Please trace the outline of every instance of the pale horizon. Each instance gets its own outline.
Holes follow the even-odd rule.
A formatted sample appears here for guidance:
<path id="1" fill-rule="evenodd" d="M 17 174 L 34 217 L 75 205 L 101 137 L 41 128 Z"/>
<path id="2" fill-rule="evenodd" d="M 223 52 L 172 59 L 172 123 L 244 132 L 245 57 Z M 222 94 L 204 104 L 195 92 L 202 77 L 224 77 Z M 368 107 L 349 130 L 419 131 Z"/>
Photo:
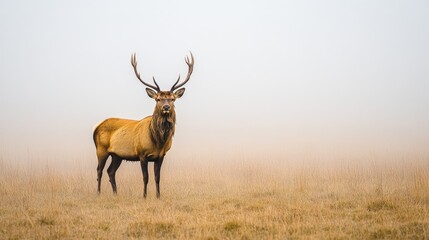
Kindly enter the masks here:
<path id="1" fill-rule="evenodd" d="M 424 1 L 362 1 L 356 2 L 328 1 L 287 2 L 277 1 L 220 1 L 215 2 L 183 1 L 173 3 L 130 1 L 118 3 L 111 1 L 78 1 L 68 2 L 36 1 L 2 1 L 0 5 L 0 69 L 0 150 L 2 161 L 28 163 L 29 159 L 44 162 L 90 163 L 96 166 L 95 148 L 92 139 L 92 131 L 95 125 L 107 118 L 113 117 L 141 119 L 153 113 L 155 102 L 146 95 L 145 88 L 135 77 L 130 62 L 131 53 L 136 53 L 142 77 L 150 82 L 154 75 L 162 89 L 169 89 L 180 73 L 183 78 L 188 70 L 183 59 L 191 50 L 195 57 L 194 73 L 186 86 L 184 97 L 176 101 L 177 123 L 173 146 L 167 157 L 176 160 L 187 159 L 204 162 L 229 159 L 243 161 L 287 160 L 291 162 L 314 158 L 339 161 L 353 160 L 372 155 L 391 157 L 415 156 L 426 162 L 429 156 L 429 47 L 429 4 Z"/>

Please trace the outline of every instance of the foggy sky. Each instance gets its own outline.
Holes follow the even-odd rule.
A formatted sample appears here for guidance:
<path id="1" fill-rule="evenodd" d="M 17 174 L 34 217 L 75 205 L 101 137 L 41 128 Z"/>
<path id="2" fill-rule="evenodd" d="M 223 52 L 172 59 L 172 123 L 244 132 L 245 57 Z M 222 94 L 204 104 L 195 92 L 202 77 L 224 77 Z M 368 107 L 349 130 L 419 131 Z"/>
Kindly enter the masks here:
<path id="1" fill-rule="evenodd" d="M 97 123 L 109 117 L 140 119 L 153 113 L 154 103 L 146 94 L 143 85 L 135 78 L 130 62 L 131 53 L 136 53 L 142 77 L 149 81 L 154 75 L 162 89 L 169 89 L 179 75 L 186 76 L 187 67 L 183 59 L 191 50 L 195 57 L 194 73 L 186 86 L 184 97 L 176 102 L 177 126 L 171 155 L 204 159 L 208 156 L 240 155 L 244 157 L 280 157 L 292 154 L 383 151 L 429 153 L 429 3 L 425 1 L 181 1 L 17 1 L 0 1 L 0 150 L 3 158 L 22 159 L 31 155 L 49 159 L 64 158 L 77 158 L 96 162 L 91 132 Z"/>

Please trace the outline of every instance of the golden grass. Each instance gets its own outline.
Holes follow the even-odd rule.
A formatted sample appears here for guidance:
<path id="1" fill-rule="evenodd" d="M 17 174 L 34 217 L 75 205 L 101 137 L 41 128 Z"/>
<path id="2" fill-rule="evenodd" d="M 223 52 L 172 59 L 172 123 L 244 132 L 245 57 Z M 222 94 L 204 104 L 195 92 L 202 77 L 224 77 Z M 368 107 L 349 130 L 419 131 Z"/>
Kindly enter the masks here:
<path id="1" fill-rule="evenodd" d="M 106 174 L 104 174 L 101 196 L 96 193 L 96 176 L 95 165 L 85 170 L 57 171 L 47 168 L 33 172 L 2 163 L 0 182 L 0 239 L 7 239 L 163 239 L 299 239 L 303 238 L 368 239 L 424 239 L 429 237 L 429 170 L 426 164 L 410 166 L 406 164 L 387 167 L 334 167 L 322 168 L 309 166 L 288 168 L 274 164 L 224 164 L 209 166 L 200 165 L 173 166 L 166 163 L 162 173 L 160 200 L 156 199 L 153 173 L 150 177 L 148 199 L 142 198 L 142 178 L 139 164 L 124 162 L 117 174 L 118 195 L 113 195 Z"/>

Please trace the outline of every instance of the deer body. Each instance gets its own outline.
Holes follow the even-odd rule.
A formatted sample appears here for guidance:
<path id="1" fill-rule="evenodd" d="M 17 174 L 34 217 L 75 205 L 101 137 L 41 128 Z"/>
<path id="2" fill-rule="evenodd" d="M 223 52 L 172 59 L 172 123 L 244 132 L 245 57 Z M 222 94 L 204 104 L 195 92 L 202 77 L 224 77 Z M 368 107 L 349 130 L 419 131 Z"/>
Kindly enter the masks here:
<path id="1" fill-rule="evenodd" d="M 173 132 L 172 133 L 164 144 L 160 146 L 153 142 L 150 132 L 150 126 L 152 123 L 152 115 L 139 121 L 126 119 L 112 118 L 107 119 L 98 125 L 94 133 L 94 140 L 97 144 L 97 151 L 102 151 L 104 155 L 113 154 L 125 160 L 132 161 L 140 161 L 141 158 L 153 160 L 165 155 L 167 151 L 171 148 Z"/>
<path id="2" fill-rule="evenodd" d="M 101 180 L 104 167 L 109 156 L 113 159 L 107 170 L 114 194 L 117 192 L 115 174 L 123 160 L 134 161 L 140 161 L 143 176 L 144 186 L 144 198 L 147 194 L 148 174 L 148 162 L 154 162 L 154 168 L 157 196 L 159 199 L 160 195 L 159 184 L 161 167 L 166 154 L 172 146 L 172 140 L 175 130 L 175 126 L 176 116 L 174 108 L 174 101 L 183 95 L 185 88 L 181 88 L 189 79 L 192 73 L 194 60 L 191 53 L 191 60 L 185 57 L 185 60 L 188 65 L 188 75 L 185 81 L 178 85 L 180 77 L 173 86 L 170 91 L 161 91 L 154 78 L 155 86 L 148 84 L 141 79 L 136 67 L 137 63 L 133 54 L 131 61 L 137 78 L 145 85 L 150 88 L 146 88 L 147 95 L 157 101 L 153 115 L 140 120 L 134 120 L 115 118 L 110 118 L 105 120 L 96 127 L 93 134 L 93 139 L 96 146 L 96 152 L 98 160 L 97 172 L 98 188 L 99 193 L 101 190 Z"/>

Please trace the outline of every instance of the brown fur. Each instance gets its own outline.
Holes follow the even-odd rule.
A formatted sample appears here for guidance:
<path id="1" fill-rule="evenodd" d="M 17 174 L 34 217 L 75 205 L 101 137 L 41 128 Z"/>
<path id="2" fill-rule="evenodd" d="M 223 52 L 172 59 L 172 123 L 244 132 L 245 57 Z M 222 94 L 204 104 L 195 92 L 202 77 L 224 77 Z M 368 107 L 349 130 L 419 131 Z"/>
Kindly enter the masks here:
<path id="1" fill-rule="evenodd" d="M 104 167 L 109 156 L 112 160 L 110 165 L 107 170 L 114 194 L 117 190 L 115 176 L 116 172 L 123 160 L 136 161 L 140 161 L 144 183 L 144 198 L 147 194 L 148 172 L 148 162 L 154 162 L 154 168 L 157 196 L 160 197 L 159 183 L 160 181 L 160 172 L 164 157 L 172 144 L 172 140 L 175 130 L 175 125 L 176 117 L 174 107 L 174 101 L 183 95 L 185 88 L 181 88 L 189 79 L 193 70 L 194 59 L 191 52 L 191 58 L 186 57 L 185 61 L 188 66 L 188 74 L 184 82 L 179 84 L 180 76 L 170 91 L 161 91 L 154 77 L 153 79 L 155 86 L 147 83 L 141 79 L 140 74 L 137 69 L 136 55 L 132 54 L 131 61 L 136 76 L 140 82 L 149 87 L 146 90 L 148 96 L 156 100 L 156 106 L 153 115 L 145 118 L 139 121 L 133 120 L 114 118 L 107 119 L 98 125 L 95 129 L 93 135 L 98 161 L 97 172 L 98 190 L 99 194 L 101 190 L 101 180 Z"/>
<path id="2" fill-rule="evenodd" d="M 109 176 L 114 194 L 117 190 L 115 176 L 117 170 L 123 160 L 136 161 L 140 161 L 142 170 L 144 177 L 144 196 L 146 196 L 148 177 L 148 173 L 147 166 L 148 162 L 154 162 L 155 166 L 155 179 L 157 186 L 157 195 L 159 198 L 159 183 L 161 166 L 165 155 L 171 147 L 172 143 L 172 139 L 175 131 L 175 126 L 176 116 L 174 108 L 174 101 L 176 98 L 173 93 L 167 92 L 158 92 L 155 97 L 157 103 L 153 115 L 145 118 L 139 121 L 133 120 L 114 118 L 107 119 L 98 125 L 94 130 L 93 137 L 96 148 L 98 163 L 97 171 L 98 175 L 98 191 L 101 192 L 101 182 L 102 172 L 108 157 L 111 156 L 112 161 L 107 171 Z M 169 113 L 162 113 L 163 104 L 170 106 Z"/>
<path id="3" fill-rule="evenodd" d="M 152 120 L 150 124 L 150 128 L 151 138 L 155 145 L 155 146 L 160 147 L 164 146 L 173 137 L 175 130 L 176 115 L 174 110 L 173 108 L 171 112 L 168 116 L 163 116 L 161 112 L 158 108 L 156 108 L 154 113 L 152 116 Z"/>

